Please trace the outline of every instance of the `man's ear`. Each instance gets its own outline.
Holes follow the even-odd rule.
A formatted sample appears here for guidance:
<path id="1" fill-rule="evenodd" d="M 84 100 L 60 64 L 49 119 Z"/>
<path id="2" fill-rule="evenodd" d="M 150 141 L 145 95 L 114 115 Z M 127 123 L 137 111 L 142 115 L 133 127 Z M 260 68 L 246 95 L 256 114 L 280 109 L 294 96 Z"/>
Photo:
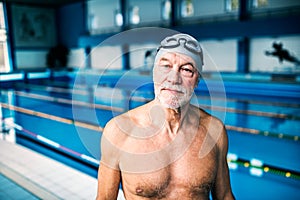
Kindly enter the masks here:
<path id="1" fill-rule="evenodd" d="M 201 77 L 201 75 L 198 71 L 198 77 L 194 87 L 194 89 L 198 87 Z"/>

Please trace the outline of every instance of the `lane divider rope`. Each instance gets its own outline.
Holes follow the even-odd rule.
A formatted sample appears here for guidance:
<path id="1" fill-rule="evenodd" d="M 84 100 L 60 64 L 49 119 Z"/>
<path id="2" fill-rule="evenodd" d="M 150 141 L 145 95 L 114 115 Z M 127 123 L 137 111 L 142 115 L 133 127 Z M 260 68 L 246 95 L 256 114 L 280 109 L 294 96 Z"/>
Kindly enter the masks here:
<path id="1" fill-rule="evenodd" d="M 20 96 L 23 96 L 45 100 L 54 102 L 71 104 L 89 107 L 102 109 L 107 110 L 112 110 L 120 112 L 126 111 L 122 108 L 116 107 L 97 104 L 84 102 L 75 100 L 71 100 L 62 98 L 51 97 L 43 95 L 35 94 L 26 92 L 18 91 L 14 91 L 14 93 Z M 293 115 L 289 114 L 276 113 L 259 111 L 249 110 L 244 110 L 233 108 L 226 107 L 226 108 L 219 106 L 210 106 L 201 104 L 200 107 L 206 109 L 212 110 L 229 112 L 234 113 L 251 115 L 263 117 L 276 118 L 292 120 L 300 120 L 300 116 Z M 147 102 L 153 99 L 141 97 L 132 97 L 131 99 L 135 101 L 146 102 Z"/>
<path id="2" fill-rule="evenodd" d="M 232 164 L 240 166 L 246 168 L 259 170 L 259 171 L 262 175 L 263 171 L 265 173 L 270 173 L 287 178 L 290 178 L 300 181 L 300 172 L 294 170 L 286 169 L 279 167 L 274 166 L 266 164 L 262 164 L 261 166 L 253 165 L 249 160 L 240 158 L 236 159 L 232 159 L 228 156 L 227 155 L 227 160 L 229 167 L 233 165 Z M 233 170 L 236 170 L 237 167 L 235 166 Z"/>
<path id="3" fill-rule="evenodd" d="M 252 110 L 244 110 L 233 108 L 226 108 L 215 106 L 200 105 L 203 107 L 207 109 L 214 110 L 230 112 L 234 113 L 245 114 L 260 116 L 268 117 L 285 119 L 296 120 L 300 120 L 300 116 L 293 115 L 289 114 L 281 114 L 269 112 L 265 112 Z M 81 95 L 87 95 L 88 93 L 87 91 L 72 89 L 73 90 L 69 89 L 55 87 L 47 86 L 42 86 L 30 85 L 34 87 L 46 88 L 47 91 L 51 90 L 52 91 L 58 92 L 62 91 L 66 93 L 70 93 L 70 92 Z M 131 97 L 130 99 L 135 100 L 133 101 L 147 102 L 152 100 L 151 98 L 137 97 Z M 290 104 L 283 104 L 286 106 L 290 106 L 298 108 L 300 107 L 298 104 L 293 106 Z M 279 103 L 276 103 L 277 106 L 279 106 Z M 94 95 L 97 96 L 97 94 Z"/>
<path id="4" fill-rule="evenodd" d="M 41 135 L 35 133 L 27 129 L 26 129 L 20 125 L 13 122 L 9 122 L 7 125 L 13 128 L 14 128 L 20 132 L 24 132 L 22 133 L 25 134 L 41 142 L 57 149 L 59 149 L 67 153 L 85 160 L 95 164 L 98 165 L 99 165 L 99 161 L 96 159 L 87 155 L 80 153 L 62 145 Z"/>
<path id="5" fill-rule="evenodd" d="M 90 162 L 99 166 L 100 162 L 100 161 L 92 157 L 78 152 L 64 146 L 54 141 L 44 137 L 40 135 L 30 131 L 17 124 L 13 122 L 9 122 L 9 126 L 14 128 L 21 132 L 30 136 L 41 142 L 57 149 L 59 149 L 72 155 L 76 157 L 79 157 L 84 160 Z M 242 166 L 245 168 L 254 168 L 260 170 L 265 172 L 266 173 L 270 173 L 287 178 L 292 178 L 296 180 L 300 180 L 300 173 L 296 171 L 292 170 L 289 170 L 269 165 L 265 164 L 264 164 L 260 166 L 252 165 L 250 161 L 245 159 L 237 158 L 239 159 L 231 159 L 230 156 L 227 156 L 227 161 L 230 167 L 233 163 L 237 165 Z M 236 166 L 235 169 L 233 170 L 236 170 Z"/>
<path id="6" fill-rule="evenodd" d="M 300 142 L 299 140 L 299 136 L 295 135 L 291 135 L 280 133 L 276 133 L 268 131 L 263 131 L 255 129 L 240 127 L 233 126 L 229 125 L 225 125 L 226 129 L 228 130 L 240 132 L 249 134 L 258 135 L 268 136 L 281 139 L 285 139 L 292 140 L 298 142 Z"/>
<path id="7" fill-rule="evenodd" d="M 110 106 L 103 105 L 91 103 L 75 100 L 71 100 L 63 98 L 52 97 L 44 95 L 30 93 L 19 91 L 14 91 L 15 94 L 19 96 L 34 98 L 36 99 L 48 101 L 61 103 L 68 104 L 72 105 L 81 106 L 92 108 L 115 111 L 120 112 L 124 112 L 124 109 L 122 108 Z"/>
<path id="8" fill-rule="evenodd" d="M 32 115 L 56 121 L 61 122 L 68 124 L 73 124 L 77 126 L 97 131 L 103 131 L 103 127 L 94 125 L 95 124 L 91 124 L 84 122 L 76 121 L 69 119 L 60 117 L 53 115 L 48 114 L 23 108 L 8 104 L 2 103 L 0 103 L 0 105 L 4 108 L 5 108 L 19 112 L 30 115 Z M 229 130 L 244 133 L 256 135 L 260 135 L 274 137 L 280 139 L 286 139 L 295 141 L 299 142 L 299 136 L 280 133 L 275 133 L 267 131 L 263 131 L 255 129 L 240 127 L 229 125 L 225 125 L 226 129 Z"/>
<path id="9" fill-rule="evenodd" d="M 89 88 L 85 85 L 82 85 L 76 84 L 76 88 L 78 89 L 72 89 L 64 88 L 49 86 L 44 86 L 32 84 L 16 84 L 19 85 L 21 87 L 30 89 L 34 89 L 36 86 L 36 89 L 43 90 L 47 89 L 47 91 L 59 92 L 70 93 L 74 93 L 83 95 L 87 95 L 89 93 L 85 90 L 84 92 L 83 89 Z M 249 103 L 259 104 L 275 106 L 279 106 L 296 108 L 300 108 L 300 104 L 287 103 L 281 102 L 267 102 L 259 100 L 239 100 L 241 99 L 237 100 L 240 102 Z M 235 102 L 238 101 L 234 98 L 227 97 L 226 100 L 228 101 Z M 197 96 L 198 99 L 211 99 L 211 97 L 202 96 L 200 97 Z M 213 97 L 213 99 L 218 99 L 222 100 L 224 98 Z M 90 88 L 97 88 L 97 85 L 94 85 Z M 146 100 L 144 98 L 140 98 L 140 101 Z M 150 100 L 152 99 L 147 99 Z M 79 89 L 80 87 L 80 91 Z"/>
<path id="10" fill-rule="evenodd" d="M 48 114 L 41 112 L 28 109 L 16 106 L 9 104 L 4 103 L 0 103 L 0 105 L 4 108 L 22 113 L 29 115 L 31 115 L 43 118 L 48 119 L 59 122 L 67 124 L 73 124 L 80 127 L 96 131 L 100 131 L 101 132 L 103 131 L 103 127 L 97 125 L 91 124 L 84 122 L 76 121 L 69 119 L 53 115 Z"/>
<path id="11" fill-rule="evenodd" d="M 232 158 L 229 156 L 227 156 L 227 161 L 229 165 L 234 164 L 245 167 L 246 168 L 255 168 L 259 170 L 263 170 L 266 173 L 270 173 L 288 178 L 292 178 L 298 180 L 300 180 L 300 173 L 296 171 L 292 170 L 289 170 L 273 166 L 267 164 L 259 165 L 261 166 L 254 165 L 248 160 L 240 158 Z M 13 122 L 9 122 L 9 126 L 32 137 L 41 142 L 68 153 L 74 156 L 79 157 L 87 161 L 95 164 L 99 166 L 100 162 L 100 161 L 94 158 L 84 154 L 78 152 L 64 146 L 54 141 L 44 137 L 29 130 L 24 128 L 20 125 Z"/>

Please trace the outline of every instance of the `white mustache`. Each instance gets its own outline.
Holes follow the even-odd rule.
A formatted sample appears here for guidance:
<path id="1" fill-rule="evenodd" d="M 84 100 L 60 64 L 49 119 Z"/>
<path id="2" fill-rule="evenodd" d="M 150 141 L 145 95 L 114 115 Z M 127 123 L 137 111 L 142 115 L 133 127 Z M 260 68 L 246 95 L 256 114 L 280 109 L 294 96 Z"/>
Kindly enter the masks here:
<path id="1" fill-rule="evenodd" d="M 184 93 L 188 92 L 187 91 L 187 89 L 179 85 L 174 85 L 170 83 L 166 82 L 164 82 L 164 83 L 160 85 L 161 90 L 162 89 L 167 89 L 174 90 Z"/>

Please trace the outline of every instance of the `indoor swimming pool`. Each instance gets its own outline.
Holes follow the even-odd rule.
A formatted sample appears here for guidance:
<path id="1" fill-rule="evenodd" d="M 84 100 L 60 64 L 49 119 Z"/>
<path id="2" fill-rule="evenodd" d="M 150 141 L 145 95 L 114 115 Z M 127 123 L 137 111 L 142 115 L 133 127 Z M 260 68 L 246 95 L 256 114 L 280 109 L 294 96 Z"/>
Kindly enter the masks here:
<path id="1" fill-rule="evenodd" d="M 16 129 L 16 142 L 26 146 L 78 169 L 96 178 L 100 155 L 100 141 L 103 128 L 112 117 L 150 101 L 154 96 L 151 81 L 139 82 L 143 77 L 138 76 L 130 82 L 131 86 L 120 83 L 116 84 L 110 76 L 110 83 L 104 79 L 98 80 L 97 85 L 85 82 L 93 79 L 85 77 L 85 81 L 72 79 L 53 80 L 45 79 L 22 82 L 15 82 L 11 88 L 1 89 L 1 101 L 2 119 L 12 118 L 14 122 L 10 124 Z M 292 96 L 299 94 L 300 90 L 298 86 L 284 91 L 289 94 L 284 98 L 280 98 L 278 93 L 272 97 L 261 94 L 253 95 L 226 91 L 231 87 L 236 83 L 240 86 L 245 83 L 230 82 L 225 80 L 224 84 L 226 89 L 225 99 L 219 92 L 214 95 L 202 89 L 208 82 L 200 83 L 195 96 L 193 103 L 224 121 L 228 132 L 229 140 L 229 151 L 228 158 L 233 191 L 237 199 L 267 199 L 271 197 L 282 199 L 296 199 L 300 186 L 300 162 L 298 158 L 300 151 L 300 105 L 299 96 Z M 120 80 L 117 75 L 114 80 Z M 266 88 L 265 93 L 269 93 Z"/>

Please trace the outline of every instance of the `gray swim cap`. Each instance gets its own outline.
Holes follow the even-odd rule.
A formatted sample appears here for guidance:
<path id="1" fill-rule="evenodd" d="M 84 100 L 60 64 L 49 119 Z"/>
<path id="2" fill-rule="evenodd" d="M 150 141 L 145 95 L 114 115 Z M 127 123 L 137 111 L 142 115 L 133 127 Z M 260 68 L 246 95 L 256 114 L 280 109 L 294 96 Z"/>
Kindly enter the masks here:
<path id="1" fill-rule="evenodd" d="M 155 63 L 157 63 L 158 59 L 164 54 L 170 52 L 180 53 L 186 55 L 190 57 L 195 61 L 196 65 L 196 67 L 199 73 L 202 71 L 203 61 L 203 54 L 202 49 L 200 45 L 196 39 L 191 36 L 187 34 L 184 34 L 180 33 L 167 37 L 161 41 L 158 51 L 155 58 Z"/>

